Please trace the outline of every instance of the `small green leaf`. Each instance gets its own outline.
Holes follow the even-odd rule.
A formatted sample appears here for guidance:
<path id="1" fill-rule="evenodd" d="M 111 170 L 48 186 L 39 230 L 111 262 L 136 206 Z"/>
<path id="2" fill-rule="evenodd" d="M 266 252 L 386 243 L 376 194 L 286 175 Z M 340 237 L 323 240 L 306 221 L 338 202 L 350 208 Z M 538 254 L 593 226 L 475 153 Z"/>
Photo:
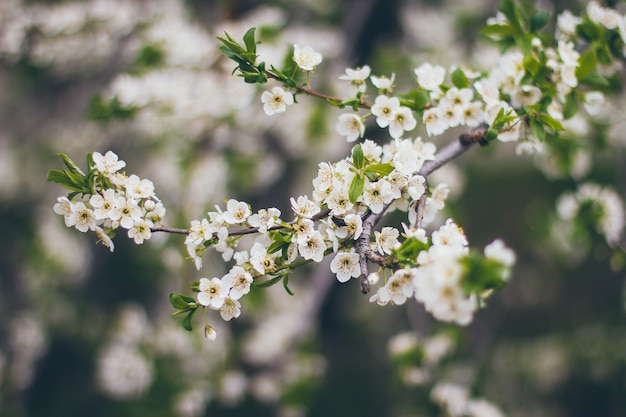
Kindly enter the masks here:
<path id="1" fill-rule="evenodd" d="M 494 140 L 497 138 L 498 134 L 497 130 L 493 129 L 494 128 L 489 128 L 485 134 L 485 140 L 489 142 Z"/>
<path id="2" fill-rule="evenodd" d="M 256 28 L 254 27 L 253 27 L 246 32 L 243 37 L 244 44 L 246 45 L 247 52 L 255 54 L 256 52 L 256 47 L 255 32 Z"/>
<path id="3" fill-rule="evenodd" d="M 195 314 L 198 310 L 199 309 L 194 309 L 189 312 L 189 314 L 183 319 L 182 324 L 183 328 L 188 331 L 191 331 L 193 327 L 192 325 L 192 321 Z"/>
<path id="4" fill-rule="evenodd" d="M 295 295 L 294 294 L 292 290 L 288 287 L 289 275 L 287 275 L 287 274 L 283 276 L 283 286 L 286 292 L 291 296 Z"/>
<path id="5" fill-rule="evenodd" d="M 573 91 L 567 95 L 566 100 L 563 106 L 563 116 L 566 120 L 574 116 L 578 112 L 579 106 L 577 96 L 575 91 Z"/>
<path id="6" fill-rule="evenodd" d="M 84 176 L 85 175 L 80 169 L 67 155 L 63 153 L 59 153 L 58 155 L 71 173 L 79 174 Z"/>
<path id="7" fill-rule="evenodd" d="M 596 51 L 592 49 L 579 57 L 579 66 L 575 69 L 575 74 L 578 80 L 583 79 L 589 76 L 595 69 L 597 64 L 597 60 Z"/>
<path id="8" fill-rule="evenodd" d="M 427 90 L 419 89 L 411 93 L 411 97 L 414 102 L 414 110 L 422 110 L 430 101 L 430 94 Z"/>
<path id="9" fill-rule="evenodd" d="M 546 133 L 544 128 L 542 124 L 535 119 L 531 117 L 530 122 L 531 131 L 536 138 L 541 142 L 545 141 Z"/>
<path id="10" fill-rule="evenodd" d="M 507 19 L 511 25 L 511 26 L 519 31 L 521 30 L 521 25 L 519 17 L 519 11 L 514 1 L 512 0 L 502 0 L 500 4 L 500 8 L 499 9 L 504 15 Z"/>
<path id="11" fill-rule="evenodd" d="M 174 308 L 179 309 L 187 309 L 193 306 L 197 306 L 196 301 L 192 298 L 183 294 L 177 293 L 170 293 L 169 298 L 171 304 Z"/>
<path id="12" fill-rule="evenodd" d="M 541 113 L 537 115 L 537 120 L 549 128 L 554 132 L 556 132 L 564 130 L 564 128 L 562 124 L 557 120 L 550 116 L 549 114 L 545 113 Z"/>
<path id="13" fill-rule="evenodd" d="M 514 28 L 510 25 L 506 24 L 495 24 L 484 27 L 480 32 L 481 34 L 495 40 L 505 39 L 512 38 L 516 32 Z"/>
<path id="14" fill-rule="evenodd" d="M 530 32 L 537 32 L 543 28 L 547 23 L 549 19 L 550 14 L 544 11 L 538 11 L 530 18 L 529 27 Z"/>
<path id="15" fill-rule="evenodd" d="M 358 144 L 352 148 L 352 155 L 353 163 L 356 168 L 360 170 L 363 167 L 364 157 L 361 145 L 359 144 Z"/>
<path id="16" fill-rule="evenodd" d="M 455 87 L 459 88 L 460 89 L 468 87 L 469 83 L 467 77 L 462 69 L 458 68 L 457 68 L 452 72 L 451 76 L 451 80 Z"/>
<path id="17" fill-rule="evenodd" d="M 390 174 L 394 169 L 394 168 L 391 164 L 387 163 L 383 164 L 374 164 L 367 166 L 365 173 L 368 174 L 368 173 L 372 173 L 377 174 L 381 176 L 386 176 Z"/>
<path id="18" fill-rule="evenodd" d="M 262 288 L 269 287 L 275 284 L 283 278 L 282 274 L 271 278 L 267 280 L 260 282 L 254 281 L 253 284 L 254 286 Z"/>
<path id="19" fill-rule="evenodd" d="M 357 200 L 362 193 L 363 192 L 365 179 L 357 174 L 353 179 L 350 185 L 349 190 L 349 199 L 354 205 L 357 201 Z"/>
<path id="20" fill-rule="evenodd" d="M 579 83 L 582 84 L 597 88 L 608 87 L 610 86 L 609 80 L 605 77 L 597 73 L 593 73 L 588 76 L 584 78 L 579 80 Z"/>

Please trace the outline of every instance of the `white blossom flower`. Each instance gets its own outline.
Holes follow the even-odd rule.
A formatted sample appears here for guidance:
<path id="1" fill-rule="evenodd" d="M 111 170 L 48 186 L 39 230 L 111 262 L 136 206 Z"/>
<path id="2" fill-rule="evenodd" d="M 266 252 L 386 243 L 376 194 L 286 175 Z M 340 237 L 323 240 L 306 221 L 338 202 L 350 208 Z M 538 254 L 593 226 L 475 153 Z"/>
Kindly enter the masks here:
<path id="1" fill-rule="evenodd" d="M 412 199 L 416 201 L 419 200 L 426 191 L 426 180 L 423 176 L 419 175 L 414 175 L 409 177 L 407 185 L 407 192 Z"/>
<path id="2" fill-rule="evenodd" d="M 111 211 L 110 218 L 115 221 L 118 221 L 123 228 L 128 229 L 132 228 L 135 222 L 141 219 L 142 212 L 136 200 L 131 198 L 118 197 L 116 201 L 115 208 Z"/>
<path id="3" fill-rule="evenodd" d="M 371 111 L 376 117 L 376 121 L 379 127 L 384 128 L 388 127 L 390 123 L 394 120 L 395 114 L 400 107 L 400 103 L 398 98 L 394 97 L 388 97 L 384 95 L 380 95 L 376 97 L 376 98 L 372 106 Z"/>
<path id="4" fill-rule="evenodd" d="M 359 254 L 353 253 L 342 252 L 337 254 L 331 262 L 330 267 L 331 271 L 336 274 L 339 282 L 345 283 L 351 278 L 356 278 L 360 276 L 359 258 Z"/>
<path id="5" fill-rule="evenodd" d="M 440 135 L 446 131 L 449 127 L 446 119 L 442 111 L 439 107 L 432 107 L 424 112 L 422 120 L 426 127 L 427 132 L 429 136 L 435 136 Z"/>
<path id="6" fill-rule="evenodd" d="M 132 174 L 127 180 L 125 184 L 126 192 L 126 197 L 136 199 L 140 199 L 149 198 L 154 196 L 154 186 L 151 180 L 145 179 L 141 179 L 136 175 Z"/>
<path id="7" fill-rule="evenodd" d="M 268 115 L 273 115 L 277 113 L 281 113 L 286 111 L 286 107 L 294 103 L 293 95 L 280 87 L 274 87 L 271 92 L 266 91 L 262 94 L 261 98 L 263 105 L 264 112 Z"/>
<path id="8" fill-rule="evenodd" d="M 135 221 L 132 227 L 128 231 L 128 237 L 134 239 L 136 244 L 142 244 L 145 240 L 150 239 L 151 235 L 151 228 L 153 227 L 153 223 L 150 221 L 140 219 Z"/>
<path id="9" fill-rule="evenodd" d="M 369 301 L 374 301 L 381 305 L 385 305 L 391 302 L 397 305 L 401 305 L 405 303 L 408 297 L 413 296 L 414 289 L 415 269 L 405 268 L 394 272 L 385 285 L 381 287 L 377 290 L 376 297 L 372 297 Z"/>
<path id="10" fill-rule="evenodd" d="M 94 230 L 96 226 L 96 219 L 93 210 L 87 208 L 83 202 L 79 202 L 75 203 L 70 203 L 70 207 L 71 211 L 67 219 L 66 223 L 69 227 L 73 226 L 77 229 L 82 232 L 86 232 L 89 230 Z"/>
<path id="11" fill-rule="evenodd" d="M 227 296 L 227 289 L 219 278 L 214 277 L 210 280 L 207 278 L 201 278 L 199 282 L 199 292 L 197 296 L 198 301 L 201 305 L 210 307 L 217 310 L 221 308 Z"/>
<path id="12" fill-rule="evenodd" d="M 572 67 L 577 67 L 579 64 L 578 59 L 579 61 L 580 56 L 579 52 L 576 51 L 573 42 L 558 41 L 558 51 L 559 55 L 565 66 Z"/>
<path id="13" fill-rule="evenodd" d="M 73 224 L 70 223 L 70 216 L 72 212 L 71 206 L 72 204 L 67 197 L 62 196 L 57 198 L 57 203 L 53 207 L 54 213 L 64 216 L 64 220 L 67 227 L 71 227 Z"/>
<path id="14" fill-rule="evenodd" d="M 370 208 L 372 212 L 376 214 L 381 212 L 385 204 L 389 204 L 392 200 L 393 196 L 392 195 L 391 185 L 386 180 L 382 179 L 375 182 L 369 182 L 365 187 L 363 195 L 363 202 Z"/>
<path id="15" fill-rule="evenodd" d="M 398 240 L 399 232 L 396 228 L 392 227 L 383 227 L 381 231 L 375 231 L 374 233 L 378 252 L 384 255 L 387 254 L 391 254 L 393 250 L 399 246 L 400 244 Z"/>
<path id="16" fill-rule="evenodd" d="M 244 202 L 240 202 L 234 199 L 229 199 L 227 203 L 227 210 L 222 214 L 224 221 L 230 224 L 238 224 L 242 223 L 247 220 L 251 213 L 250 208 L 248 204 Z"/>
<path id="17" fill-rule="evenodd" d="M 622 17 L 616 10 L 607 8 L 600 6 L 596 1 L 592 1 L 588 3 L 586 11 L 589 16 L 591 20 L 602 25 L 608 29 L 616 29 L 620 22 Z"/>
<path id="18" fill-rule="evenodd" d="M 257 227 L 261 233 L 265 233 L 276 224 L 281 214 L 280 210 L 276 208 L 270 208 L 266 209 L 260 209 L 257 214 L 252 214 L 248 219 L 248 224 L 252 227 Z"/>
<path id="19" fill-rule="evenodd" d="M 325 201 L 327 205 L 328 209 L 331 209 L 332 215 L 339 216 L 343 215 L 352 210 L 354 205 L 349 199 L 348 193 L 346 187 L 342 187 L 331 190 L 332 191 Z"/>
<path id="20" fill-rule="evenodd" d="M 416 126 L 417 122 L 409 108 L 404 106 L 400 106 L 395 112 L 392 119 L 389 123 L 389 133 L 392 138 L 399 138 L 403 135 L 404 131 L 409 131 L 413 130 Z"/>
<path id="21" fill-rule="evenodd" d="M 229 272 L 222 278 L 222 282 L 226 288 L 229 288 L 229 297 L 234 300 L 238 300 L 244 295 L 249 293 L 251 285 L 253 281 L 251 274 L 246 271 L 242 266 L 233 266 Z"/>
<path id="22" fill-rule="evenodd" d="M 318 65 L 322 62 L 323 58 L 321 54 L 315 51 L 309 46 L 302 48 L 298 45 L 294 43 L 294 51 L 293 58 L 296 63 L 301 70 L 306 71 L 313 71 L 317 65 Z"/>
<path id="23" fill-rule="evenodd" d="M 366 88 L 365 80 L 370 76 L 371 68 L 367 65 L 359 68 L 352 69 L 347 67 L 346 74 L 339 77 L 339 79 L 344 80 L 350 81 L 350 84 L 356 87 L 358 92 L 365 92 Z"/>
<path id="24" fill-rule="evenodd" d="M 114 245 L 113 241 L 109 235 L 100 227 L 96 226 L 94 230 L 94 231 L 99 239 L 99 243 L 102 243 L 104 246 L 109 248 L 110 252 L 114 252 Z"/>
<path id="25" fill-rule="evenodd" d="M 352 142 L 356 141 L 359 137 L 363 137 L 365 130 L 365 126 L 362 120 L 358 115 L 351 113 L 347 113 L 339 116 L 339 119 L 336 125 L 336 129 L 339 134 L 346 137 L 347 142 Z"/>
<path id="26" fill-rule="evenodd" d="M 303 258 L 308 260 L 310 259 L 316 262 L 320 262 L 323 260 L 326 247 L 323 236 L 319 231 L 316 231 L 311 234 L 307 236 L 304 240 L 298 243 L 298 250 L 300 254 Z"/>
<path id="27" fill-rule="evenodd" d="M 593 116 L 599 114 L 602 108 L 605 101 L 605 98 L 603 93 L 596 91 L 593 91 L 585 93 L 583 105 L 588 114 Z"/>
<path id="28" fill-rule="evenodd" d="M 104 156 L 98 152 L 94 152 L 92 155 L 93 161 L 96 166 L 96 169 L 101 173 L 106 176 L 108 176 L 118 171 L 126 166 L 126 164 L 124 161 L 118 160 L 118 156 L 114 153 L 112 151 L 108 151 Z"/>
<path id="29" fill-rule="evenodd" d="M 150 361 L 134 347 L 120 344 L 106 346 L 98 355 L 96 367 L 97 369 L 97 383 L 104 393 L 116 399 L 124 399 L 140 397 L 149 387 L 153 380 L 153 368 Z"/>
<path id="30" fill-rule="evenodd" d="M 259 242 L 255 242 L 250 251 L 250 262 L 253 267 L 261 274 L 265 274 L 272 271 L 275 267 L 275 263 L 274 259 L 271 255 L 267 253 L 267 250 L 265 246 Z"/>
<path id="31" fill-rule="evenodd" d="M 566 35 L 574 35 L 576 32 L 576 26 L 582 22 L 581 18 L 572 14 L 569 10 L 565 10 L 557 17 L 557 27 L 560 32 Z"/>
<path id="32" fill-rule="evenodd" d="M 311 218 L 318 213 L 319 213 L 320 209 L 318 205 L 313 201 L 309 200 L 308 196 L 299 196 L 296 201 L 292 196 L 290 199 L 291 207 L 297 216 L 304 218 Z"/>
<path id="33" fill-rule="evenodd" d="M 220 314 L 223 320 L 229 321 L 233 318 L 239 317 L 241 313 L 241 305 L 239 301 L 230 297 L 226 297 L 222 305 L 219 309 Z"/>
<path id="34" fill-rule="evenodd" d="M 530 85 L 524 85 L 514 90 L 514 91 L 511 95 L 511 102 L 514 107 L 519 108 L 524 106 L 528 106 L 536 104 L 542 98 L 542 93 L 540 89 L 534 86 Z"/>
<path id="35" fill-rule="evenodd" d="M 463 247 L 468 245 L 467 239 L 463 231 L 459 226 L 454 223 L 452 219 L 447 219 L 446 223 L 433 232 L 431 236 L 433 245 L 461 246 Z"/>
<path id="36" fill-rule="evenodd" d="M 208 325 L 206 325 L 204 329 L 204 332 L 205 338 L 211 341 L 215 341 L 217 337 L 217 331 L 212 326 Z"/>
<path id="37" fill-rule="evenodd" d="M 500 239 L 496 239 L 485 247 L 484 250 L 485 258 L 492 259 L 510 268 L 515 263 L 516 259 L 515 253 L 509 248 L 505 246 L 504 242 Z"/>
<path id="38" fill-rule="evenodd" d="M 349 214 L 344 217 L 344 221 L 349 234 L 351 234 L 355 240 L 359 238 L 362 232 L 362 219 L 359 215 L 355 214 Z"/>
<path id="39" fill-rule="evenodd" d="M 439 383 L 431 390 L 431 398 L 437 403 L 444 407 L 448 415 L 456 417 L 460 417 L 466 414 L 469 400 L 469 391 L 464 387 L 456 384 L 446 383 Z"/>
<path id="40" fill-rule="evenodd" d="M 106 219 L 110 217 L 110 212 L 114 209 L 116 202 L 117 195 L 115 189 L 107 189 L 101 194 L 93 194 L 90 198 L 89 202 L 91 206 L 94 211 L 95 218 L 99 220 Z"/>
<path id="41" fill-rule="evenodd" d="M 483 123 L 484 119 L 483 105 L 480 101 L 477 101 L 466 104 L 462 109 L 462 119 L 461 124 L 470 127 L 476 127 Z"/>
<path id="42" fill-rule="evenodd" d="M 440 86 L 444 80 L 446 70 L 440 66 L 433 66 L 429 63 L 425 63 L 419 67 L 414 70 L 414 72 L 417 77 L 417 81 L 420 86 L 425 89 L 429 91 L 438 91 Z"/>
<path id="43" fill-rule="evenodd" d="M 378 89 L 380 93 L 391 93 L 393 89 L 394 85 L 393 84 L 395 80 L 395 73 L 392 73 L 390 78 L 383 76 L 379 77 L 375 76 L 371 76 L 370 79 L 373 85 Z"/>

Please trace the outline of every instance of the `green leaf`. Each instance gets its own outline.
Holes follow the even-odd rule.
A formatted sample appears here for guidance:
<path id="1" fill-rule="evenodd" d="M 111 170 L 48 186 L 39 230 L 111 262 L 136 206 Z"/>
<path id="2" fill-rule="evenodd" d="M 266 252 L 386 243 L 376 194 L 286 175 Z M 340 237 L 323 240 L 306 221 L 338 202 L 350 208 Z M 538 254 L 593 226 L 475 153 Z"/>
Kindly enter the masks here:
<path id="1" fill-rule="evenodd" d="M 418 110 L 422 110 L 429 102 L 430 104 L 430 93 L 426 90 L 420 89 L 411 93 L 411 98 L 413 99 L 414 103 L 414 109 Z"/>
<path id="2" fill-rule="evenodd" d="M 530 125 L 531 131 L 536 138 L 541 142 L 545 141 L 546 135 L 545 129 L 544 128 L 542 124 L 532 117 L 530 120 Z"/>
<path id="3" fill-rule="evenodd" d="M 349 190 L 349 199 L 354 205 L 357 201 L 357 200 L 362 193 L 363 192 L 365 179 L 359 175 L 355 175 L 350 185 Z"/>
<path id="4" fill-rule="evenodd" d="M 480 293 L 486 290 L 501 288 L 504 284 L 503 277 L 507 269 L 507 267 L 491 259 L 487 259 L 483 256 L 473 251 L 468 256 L 461 261 L 465 271 L 465 275 L 463 279 L 462 285 L 467 293 Z"/>
<path id="5" fill-rule="evenodd" d="M 359 144 L 358 144 L 352 148 L 352 155 L 353 163 L 356 168 L 360 170 L 363 167 L 364 157 L 361 145 Z"/>
<path id="6" fill-rule="evenodd" d="M 292 290 L 288 287 L 289 275 L 287 275 L 287 274 L 283 276 L 283 286 L 286 292 L 291 296 L 295 295 L 294 294 Z"/>
<path id="7" fill-rule="evenodd" d="M 575 69 L 575 74 L 578 80 L 583 79 L 589 76 L 595 69 L 597 64 L 597 60 L 596 51 L 592 49 L 580 56 L 579 61 L 579 66 Z"/>
<path id="8" fill-rule="evenodd" d="M 84 176 L 85 175 L 80 169 L 67 155 L 63 153 L 60 153 L 56 155 L 58 155 L 71 173 L 83 175 Z"/>
<path id="9" fill-rule="evenodd" d="M 256 49 L 255 32 L 256 28 L 254 27 L 253 27 L 246 32 L 243 37 L 244 45 L 245 43 L 247 52 L 251 53 L 256 54 Z"/>
<path id="10" fill-rule="evenodd" d="M 91 190 L 89 187 L 86 177 L 79 174 L 73 174 L 68 171 L 60 170 L 50 170 L 47 175 L 47 181 L 56 183 L 71 191 L 77 193 L 90 194 Z"/>
<path id="11" fill-rule="evenodd" d="M 273 241 L 267 250 L 268 253 L 271 254 L 275 253 L 290 245 L 291 239 L 292 234 L 275 233 L 273 237 Z"/>
<path id="12" fill-rule="evenodd" d="M 562 124 L 557 120 L 550 116 L 549 114 L 545 113 L 541 113 L 537 115 L 536 119 L 549 128 L 554 132 L 558 132 L 564 130 L 564 128 Z"/>
<path id="13" fill-rule="evenodd" d="M 566 100 L 563 106 L 563 116 L 566 120 L 574 116 L 578 111 L 579 105 L 576 92 L 572 91 L 571 93 L 567 95 Z"/>
<path id="14" fill-rule="evenodd" d="M 469 83 L 467 77 L 462 69 L 458 68 L 457 68 L 452 72 L 451 76 L 451 80 L 455 87 L 459 88 L 460 89 L 468 87 Z"/>
<path id="15" fill-rule="evenodd" d="M 170 293 L 169 298 L 171 304 L 174 308 L 183 310 L 197 305 L 196 300 L 191 297 L 178 293 Z"/>
<path id="16" fill-rule="evenodd" d="M 510 39 L 516 34 L 516 30 L 510 25 L 506 24 L 495 24 L 484 27 L 480 32 L 481 34 L 495 40 L 506 39 Z"/>
<path id="17" fill-rule="evenodd" d="M 279 275 L 267 280 L 260 282 L 254 281 L 253 284 L 254 286 L 262 288 L 269 287 L 275 284 L 282 279 L 283 279 L 283 275 Z"/>
<path id="18" fill-rule="evenodd" d="M 550 14 L 544 11 L 538 11 L 530 18 L 529 27 L 530 32 L 537 32 L 545 26 L 549 19 Z"/>
<path id="19" fill-rule="evenodd" d="M 593 73 L 588 76 L 584 78 L 579 80 L 579 84 L 582 84 L 597 88 L 609 87 L 610 85 L 609 80 L 605 77 L 597 73 Z"/>
<path id="20" fill-rule="evenodd" d="M 489 128 L 485 134 L 485 140 L 489 142 L 490 141 L 494 140 L 497 138 L 498 134 L 497 130 L 493 129 L 494 128 Z"/>
<path id="21" fill-rule="evenodd" d="M 189 314 L 183 319 L 182 324 L 183 328 L 188 331 L 191 331 L 193 327 L 192 325 L 192 321 L 195 314 L 198 310 L 199 309 L 194 309 L 189 312 Z"/>
<path id="22" fill-rule="evenodd" d="M 367 174 L 370 173 L 376 174 L 382 176 L 386 176 L 390 174 L 394 169 L 394 168 L 391 164 L 387 163 L 383 164 L 374 164 L 367 166 L 365 173 Z"/>
<path id="23" fill-rule="evenodd" d="M 499 9 L 504 15 L 507 19 L 513 28 L 517 29 L 519 33 L 521 30 L 521 24 L 519 16 L 519 12 L 513 0 L 502 0 L 500 4 L 500 8 Z"/>
<path id="24" fill-rule="evenodd" d="M 429 245 L 413 237 L 406 239 L 395 251 L 395 255 L 399 261 L 407 261 L 415 263 L 418 255 L 421 251 L 429 248 Z"/>

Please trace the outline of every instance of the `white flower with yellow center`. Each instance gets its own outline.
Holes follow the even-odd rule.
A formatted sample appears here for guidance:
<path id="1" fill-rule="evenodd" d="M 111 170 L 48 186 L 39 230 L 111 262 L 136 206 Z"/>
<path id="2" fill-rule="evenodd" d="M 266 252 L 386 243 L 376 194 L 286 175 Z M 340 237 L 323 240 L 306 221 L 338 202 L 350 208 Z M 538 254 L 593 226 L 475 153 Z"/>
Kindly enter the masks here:
<path id="1" fill-rule="evenodd" d="M 363 137 L 365 130 L 365 126 L 362 120 L 358 115 L 350 113 L 339 115 L 339 119 L 336 125 L 336 131 L 342 136 L 346 137 L 347 142 L 352 142 L 356 141 L 359 137 Z"/>
<path id="2" fill-rule="evenodd" d="M 128 230 L 128 237 L 134 239 L 136 244 L 142 244 L 145 240 L 150 239 L 151 235 L 151 228 L 153 225 L 152 221 L 142 220 L 141 219 L 133 223 L 133 227 Z"/>
<path id="3" fill-rule="evenodd" d="M 234 300 L 238 300 L 244 295 L 249 293 L 251 285 L 253 281 L 251 274 L 246 271 L 242 266 L 234 266 L 222 279 L 224 286 L 230 289 L 229 296 Z"/>
<path id="4" fill-rule="evenodd" d="M 78 202 L 76 203 L 70 203 L 70 207 L 71 211 L 68 217 L 66 224 L 71 227 L 71 226 L 75 226 L 75 228 L 82 232 L 86 232 L 89 230 L 94 230 L 96 226 L 96 219 L 93 210 L 87 208 L 83 202 Z"/>
<path id="5" fill-rule="evenodd" d="M 261 97 L 261 100 L 263 104 L 263 108 L 265 113 L 270 116 L 278 113 L 282 113 L 286 111 L 286 107 L 294 103 L 293 95 L 280 87 L 274 87 L 271 92 L 267 91 L 264 92 Z"/>
<path id="6" fill-rule="evenodd" d="M 239 224 L 245 221 L 251 215 L 251 211 L 249 205 L 244 202 L 240 202 L 234 199 L 229 199 L 227 203 L 227 210 L 221 214 L 224 221 L 230 224 Z"/>
<path id="7" fill-rule="evenodd" d="M 199 282 L 199 292 L 197 296 L 198 301 L 201 305 L 209 307 L 213 309 L 220 309 L 224 303 L 227 294 L 227 290 L 222 281 L 218 278 L 215 277 L 210 280 L 207 278 L 201 278 Z"/>
<path id="8" fill-rule="evenodd" d="M 331 271 L 336 274 L 338 280 L 343 283 L 347 282 L 352 277 L 356 278 L 360 276 L 359 259 L 359 254 L 342 252 L 337 254 L 331 262 L 330 267 Z"/>
<path id="9" fill-rule="evenodd" d="M 294 43 L 294 51 L 293 58 L 296 63 L 301 70 L 306 71 L 313 71 L 317 65 L 321 63 L 323 59 L 322 55 L 314 50 L 309 46 L 302 48 L 298 45 Z"/>

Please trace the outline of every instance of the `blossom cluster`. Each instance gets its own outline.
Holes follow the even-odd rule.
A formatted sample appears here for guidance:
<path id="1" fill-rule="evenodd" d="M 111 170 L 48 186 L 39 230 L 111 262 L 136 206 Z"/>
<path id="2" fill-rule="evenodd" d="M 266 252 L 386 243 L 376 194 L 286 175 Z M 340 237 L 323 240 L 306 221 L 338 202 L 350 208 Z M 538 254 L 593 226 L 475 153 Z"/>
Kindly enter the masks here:
<path id="1" fill-rule="evenodd" d="M 152 181 L 133 175 L 128 176 L 119 170 L 125 167 L 126 163 L 110 150 L 104 155 L 98 152 L 92 154 L 93 166 L 87 178 L 93 178 L 93 185 L 90 191 L 70 194 L 69 198 L 64 196 L 59 197 L 54 207 L 55 213 L 64 216 L 66 227 L 74 227 L 82 232 L 92 231 L 96 233 L 103 244 L 113 251 L 114 244 L 111 238 L 114 230 L 120 227 L 127 230 L 128 237 L 133 239 L 137 244 L 141 244 L 152 236 L 152 227 L 161 223 L 166 210 L 155 194 Z"/>
<path id="2" fill-rule="evenodd" d="M 466 237 L 462 229 L 449 219 L 446 223 L 433 232 L 428 243 L 424 229 L 415 230 L 409 237 L 415 239 L 430 247 L 419 252 L 416 261 L 417 267 L 397 269 L 369 300 L 380 305 L 391 303 L 400 305 L 405 303 L 408 298 L 413 297 L 424 305 L 426 309 L 438 320 L 466 325 L 472 321 L 474 312 L 479 308 L 480 294 L 467 292 L 465 281 L 470 274 L 466 262 L 470 254 Z M 484 251 L 485 258 L 503 267 L 498 277 L 503 282 L 508 279 L 508 272 L 515 262 L 515 254 L 498 239 L 487 246 Z"/>
<path id="3" fill-rule="evenodd" d="M 626 223 L 626 213 L 623 202 L 618 194 L 611 187 L 604 187 L 594 183 L 588 182 L 581 185 L 576 192 L 566 193 L 560 196 L 557 202 L 557 212 L 560 218 L 565 221 L 572 222 L 577 218 L 586 216 L 590 218 L 580 219 L 589 222 L 596 230 L 600 234 L 604 237 L 609 245 L 616 246 L 620 243 Z"/>
<path id="4" fill-rule="evenodd" d="M 224 321 L 239 317 L 241 310 L 240 298 L 248 292 L 255 279 L 266 275 L 280 279 L 300 262 L 321 262 L 326 255 L 335 253 L 330 268 L 341 283 L 362 276 L 361 261 L 362 254 L 355 251 L 357 239 L 367 239 L 368 244 L 379 256 L 393 259 L 401 245 L 400 231 L 396 227 L 386 226 L 373 232 L 374 240 L 369 235 L 363 236 L 364 219 L 369 215 L 380 215 L 389 210 L 396 209 L 407 212 L 409 224 L 428 224 L 434 220 L 437 212 L 443 208 L 448 191 L 444 184 L 429 190 L 424 177 L 418 174 L 424 162 L 433 159 L 435 146 L 418 139 L 398 139 L 381 147 L 368 139 L 354 148 L 352 158 L 346 158 L 333 164 L 324 162 L 318 165 L 318 174 L 312 181 L 314 188 L 312 198 L 301 196 L 291 199 L 292 221 L 286 222 L 280 218 L 281 212 L 275 208 L 263 209 L 253 213 L 248 203 L 232 199 L 227 202 L 225 211 L 218 207 L 202 220 L 193 220 L 185 241 L 188 253 L 199 270 L 202 266 L 202 256 L 208 247 L 213 246 L 227 262 L 233 260 L 235 264 L 224 277 L 202 278 L 197 287 L 199 304 L 219 311 Z M 462 264 L 468 253 L 467 242 L 461 229 L 449 221 L 431 235 L 432 245 L 427 244 L 426 231 L 404 224 L 404 240 L 418 239 L 429 249 L 414 253 L 404 269 L 400 265 L 392 276 L 371 299 L 381 305 L 389 303 L 401 304 L 414 295 L 437 319 L 465 324 L 471 321 L 473 313 L 479 306 L 477 295 L 469 295 L 463 286 L 463 276 L 468 273 Z M 486 248 L 485 256 L 503 267 L 502 280 L 508 278 L 508 270 L 514 262 L 514 254 L 499 241 Z M 248 250 L 237 251 L 241 236 L 250 232 L 259 233 Z M 362 192 L 351 197 L 351 190 L 358 181 L 362 181 Z M 416 205 L 423 200 L 423 217 L 417 220 Z"/>

